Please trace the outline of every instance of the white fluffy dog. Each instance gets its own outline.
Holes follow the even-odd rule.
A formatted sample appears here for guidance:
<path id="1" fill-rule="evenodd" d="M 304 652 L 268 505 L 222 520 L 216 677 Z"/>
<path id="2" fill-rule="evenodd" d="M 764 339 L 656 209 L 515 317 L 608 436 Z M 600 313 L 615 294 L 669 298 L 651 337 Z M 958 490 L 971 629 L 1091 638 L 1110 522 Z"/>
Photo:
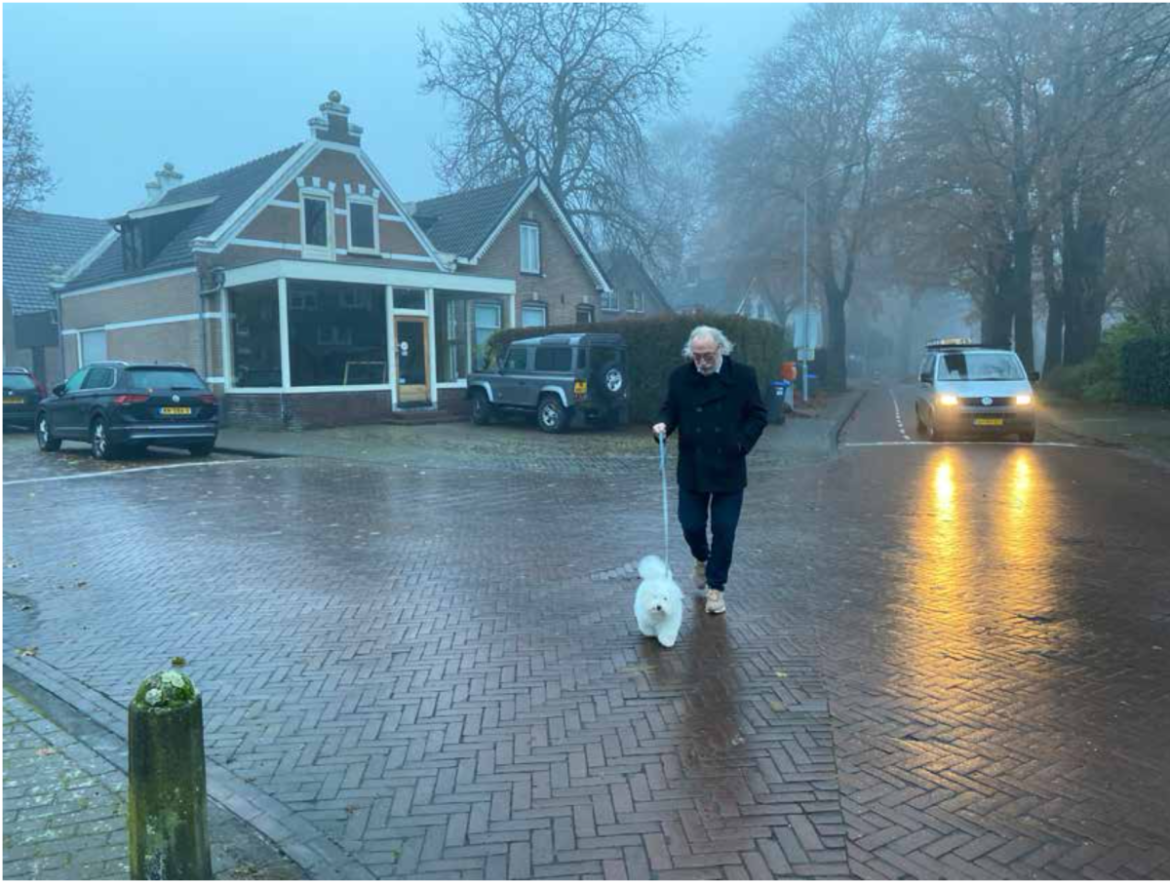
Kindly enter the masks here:
<path id="1" fill-rule="evenodd" d="M 669 648 L 675 644 L 681 627 L 683 614 L 683 602 L 681 590 L 674 581 L 663 560 L 656 556 L 651 555 L 642 559 L 637 569 L 642 580 L 636 592 L 634 610 L 638 625 L 643 635 L 657 638 L 661 645 Z"/>

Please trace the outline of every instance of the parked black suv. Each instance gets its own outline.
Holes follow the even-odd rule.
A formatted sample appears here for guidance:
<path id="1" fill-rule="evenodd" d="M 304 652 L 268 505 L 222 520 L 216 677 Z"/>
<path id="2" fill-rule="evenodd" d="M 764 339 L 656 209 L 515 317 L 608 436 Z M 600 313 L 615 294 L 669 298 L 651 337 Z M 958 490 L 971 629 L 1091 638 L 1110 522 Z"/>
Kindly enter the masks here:
<path id="1" fill-rule="evenodd" d="M 193 456 L 206 456 L 212 452 L 218 433 L 218 401 L 198 373 L 187 365 L 141 364 L 121 362 L 97 362 L 81 368 L 64 383 L 54 387 L 51 395 L 39 404 L 36 423 L 37 442 L 42 451 L 58 451 L 63 439 L 89 443 L 96 458 L 111 460 L 124 451 L 142 449 L 149 445 L 187 448 Z"/>
<path id="2" fill-rule="evenodd" d="M 38 404 L 45 394 L 45 388 L 28 369 L 20 367 L 3 368 L 3 427 L 16 427 L 33 430 Z"/>
<path id="3" fill-rule="evenodd" d="M 615 334 L 578 333 L 574 334 L 555 334 L 513 341 L 492 370 L 472 373 L 468 378 L 468 395 L 471 400 L 473 423 L 484 425 L 501 412 L 536 414 L 538 426 L 544 431 L 552 433 L 562 432 L 575 422 L 608 427 L 628 422 L 629 388 L 624 338 Z"/>

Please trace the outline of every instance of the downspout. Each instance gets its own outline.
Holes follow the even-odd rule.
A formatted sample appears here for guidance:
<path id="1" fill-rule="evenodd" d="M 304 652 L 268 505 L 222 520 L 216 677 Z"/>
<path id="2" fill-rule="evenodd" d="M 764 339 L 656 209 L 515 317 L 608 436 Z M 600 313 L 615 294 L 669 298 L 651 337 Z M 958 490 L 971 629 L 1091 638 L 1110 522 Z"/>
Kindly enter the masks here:
<path id="1" fill-rule="evenodd" d="M 211 296 L 219 295 L 222 314 L 225 276 L 222 267 L 213 267 L 209 273 L 214 287 L 207 289 L 201 287 L 198 293 L 199 323 L 201 341 L 200 342 L 204 380 L 210 376 L 210 363 L 209 340 L 207 328 L 206 302 Z"/>

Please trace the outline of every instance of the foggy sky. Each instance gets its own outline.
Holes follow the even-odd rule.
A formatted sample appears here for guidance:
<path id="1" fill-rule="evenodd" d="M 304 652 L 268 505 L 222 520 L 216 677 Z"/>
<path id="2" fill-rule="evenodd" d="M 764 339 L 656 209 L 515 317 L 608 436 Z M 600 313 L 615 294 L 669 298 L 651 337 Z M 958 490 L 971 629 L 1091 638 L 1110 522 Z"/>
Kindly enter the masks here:
<path id="1" fill-rule="evenodd" d="M 34 90 L 35 128 L 43 143 L 45 159 L 60 184 L 40 210 L 94 217 L 112 217 L 145 199 L 144 183 L 168 160 L 190 181 L 296 143 L 308 137 L 307 122 L 332 89 L 340 90 L 355 122 L 364 127 L 363 145 L 400 196 L 408 201 L 438 194 L 430 139 L 443 134 L 447 117 L 441 98 L 418 94 L 417 28 L 437 36 L 441 20 L 459 14 L 450 4 L 6 4 L 3 10 L 4 65 L 10 84 L 28 83 Z M 704 28 L 708 54 L 692 75 L 688 112 L 717 121 L 725 119 L 756 55 L 779 40 L 799 6 L 779 4 L 703 4 L 654 4 L 651 14 L 683 32 Z"/>

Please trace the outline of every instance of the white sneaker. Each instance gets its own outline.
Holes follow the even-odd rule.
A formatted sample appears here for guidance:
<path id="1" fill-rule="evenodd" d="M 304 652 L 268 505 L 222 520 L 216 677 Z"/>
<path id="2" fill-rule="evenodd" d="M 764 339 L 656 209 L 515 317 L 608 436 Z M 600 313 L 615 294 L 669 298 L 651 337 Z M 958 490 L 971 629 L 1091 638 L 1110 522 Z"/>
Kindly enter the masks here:
<path id="1" fill-rule="evenodd" d="M 706 612 L 709 614 L 724 614 L 726 611 L 726 605 L 724 599 L 722 590 L 712 589 L 707 590 Z"/>

